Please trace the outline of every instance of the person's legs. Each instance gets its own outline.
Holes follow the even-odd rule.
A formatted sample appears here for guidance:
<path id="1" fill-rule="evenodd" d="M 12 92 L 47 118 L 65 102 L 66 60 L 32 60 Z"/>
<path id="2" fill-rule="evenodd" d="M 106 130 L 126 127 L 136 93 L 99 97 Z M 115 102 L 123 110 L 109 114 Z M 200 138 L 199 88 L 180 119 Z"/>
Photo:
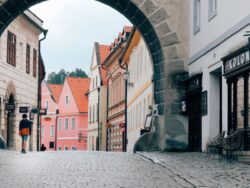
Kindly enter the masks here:
<path id="1" fill-rule="evenodd" d="M 26 136 L 22 136 L 22 153 L 26 153 L 25 148 L 26 148 L 26 144 L 28 137 L 29 136 L 24 135 Z"/>

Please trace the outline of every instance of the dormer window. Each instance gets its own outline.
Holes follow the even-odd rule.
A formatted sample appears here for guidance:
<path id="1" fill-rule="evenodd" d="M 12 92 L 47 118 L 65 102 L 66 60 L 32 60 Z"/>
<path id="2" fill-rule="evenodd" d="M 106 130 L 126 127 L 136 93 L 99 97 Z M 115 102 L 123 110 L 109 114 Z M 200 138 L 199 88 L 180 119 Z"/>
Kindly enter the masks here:
<path id="1" fill-rule="evenodd" d="M 66 96 L 66 104 L 69 104 L 69 96 Z"/>

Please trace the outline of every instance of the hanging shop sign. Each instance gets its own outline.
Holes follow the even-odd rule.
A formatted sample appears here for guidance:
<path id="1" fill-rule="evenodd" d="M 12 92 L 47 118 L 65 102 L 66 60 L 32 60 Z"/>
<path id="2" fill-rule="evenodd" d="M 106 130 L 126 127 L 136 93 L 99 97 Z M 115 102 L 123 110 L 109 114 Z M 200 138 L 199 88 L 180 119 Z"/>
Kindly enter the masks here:
<path id="1" fill-rule="evenodd" d="M 19 107 L 19 113 L 28 113 L 28 107 Z"/>
<path id="2" fill-rule="evenodd" d="M 49 117 L 46 117 L 45 116 L 44 121 L 50 121 L 53 120 Z"/>
<path id="3" fill-rule="evenodd" d="M 245 50 L 243 49 L 241 50 L 237 53 L 234 55 L 229 56 L 229 57 L 224 59 L 224 73 L 226 74 L 235 70 L 245 65 L 250 63 L 250 54 L 249 50 Z"/>
<path id="4" fill-rule="evenodd" d="M 46 115 L 47 113 L 47 109 L 40 109 L 39 114 L 42 115 Z"/>
<path id="5" fill-rule="evenodd" d="M 14 111 L 15 109 L 15 104 L 6 104 L 6 110 L 9 111 Z"/>
<path id="6" fill-rule="evenodd" d="M 32 108 L 31 111 L 31 113 L 36 114 L 40 113 L 39 112 L 39 109 L 35 108 Z"/>
<path id="7" fill-rule="evenodd" d="M 29 118 L 30 120 L 34 120 L 34 118 L 35 114 L 31 112 L 30 111 Z"/>

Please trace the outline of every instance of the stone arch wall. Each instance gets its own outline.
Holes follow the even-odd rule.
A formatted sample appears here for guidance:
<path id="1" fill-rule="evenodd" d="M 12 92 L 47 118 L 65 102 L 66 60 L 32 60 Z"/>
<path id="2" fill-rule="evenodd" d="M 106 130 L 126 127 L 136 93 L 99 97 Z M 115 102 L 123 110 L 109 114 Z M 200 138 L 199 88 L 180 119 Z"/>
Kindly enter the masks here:
<path id="1" fill-rule="evenodd" d="M 189 0 L 96 0 L 115 9 L 129 19 L 141 33 L 150 51 L 153 63 L 154 73 L 154 96 L 155 102 L 158 106 L 159 116 L 157 129 L 158 135 L 157 140 L 153 139 L 152 142 L 157 142 L 159 147 L 160 150 L 178 147 L 180 143 L 183 149 L 183 143 L 187 142 L 185 135 L 187 135 L 185 118 L 180 116 L 180 101 L 184 95 L 184 88 L 181 81 L 185 71 L 184 61 L 188 58 L 189 47 Z M 46 0 L 0 0 L 0 35 L 11 21 L 17 17 L 22 12 L 31 6 Z M 144 149 L 148 149 L 145 145 Z M 151 145 L 147 143 L 146 145 Z"/>

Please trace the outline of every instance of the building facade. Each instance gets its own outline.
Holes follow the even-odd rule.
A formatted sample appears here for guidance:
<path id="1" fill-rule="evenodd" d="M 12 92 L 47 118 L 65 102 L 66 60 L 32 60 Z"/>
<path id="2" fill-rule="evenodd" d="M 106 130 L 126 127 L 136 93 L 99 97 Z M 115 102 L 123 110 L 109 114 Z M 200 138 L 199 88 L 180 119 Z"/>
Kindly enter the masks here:
<path id="1" fill-rule="evenodd" d="M 32 11 L 27 10 L 11 23 L 6 29 L 0 39 L 0 136 L 6 143 L 8 149 L 19 150 L 21 149 L 21 138 L 18 134 L 19 130 L 19 122 L 22 118 L 22 114 L 19 110 L 19 107 L 28 107 L 28 116 L 31 121 L 33 121 L 32 132 L 28 142 L 28 150 L 36 150 L 39 140 L 37 132 L 37 115 L 30 114 L 30 109 L 38 107 L 38 82 L 39 52 L 39 36 L 43 31 L 43 21 L 31 12 Z"/>
<path id="2" fill-rule="evenodd" d="M 59 111 L 58 106 L 59 98 L 62 91 L 62 89 L 63 85 L 49 84 L 44 81 L 42 82 L 41 103 L 41 109 L 45 111 L 46 113 L 40 116 L 41 131 L 40 136 L 40 143 L 45 145 L 46 149 L 50 151 L 55 151 L 56 149 L 55 145 L 56 141 L 56 136 L 55 131 L 57 123 L 57 119 Z"/>
<path id="3" fill-rule="evenodd" d="M 134 145 L 138 139 L 141 135 L 141 129 L 145 129 L 145 121 L 149 111 L 149 106 L 153 104 L 153 89 L 152 78 L 153 72 L 151 59 L 146 45 L 139 31 L 134 28 L 131 33 L 126 46 L 121 57 L 121 61 L 126 64 L 129 75 L 127 86 L 127 137 L 128 141 L 127 146 L 127 151 L 133 152 Z"/>
<path id="4" fill-rule="evenodd" d="M 243 35 L 250 30 L 250 20 L 248 8 L 250 4 L 249 1 L 217 0 L 202 1 L 200 0 L 193 0 L 190 6 L 190 11 L 191 15 L 190 22 L 190 58 L 188 62 L 189 70 L 189 80 L 187 80 L 187 98 L 189 121 L 189 150 L 205 150 L 206 143 L 222 131 L 230 132 L 240 129 L 245 130 L 244 144 L 243 149 L 250 150 L 250 138 L 249 130 L 250 126 L 249 105 L 250 105 L 249 94 L 250 89 L 249 84 L 249 70 L 250 66 L 249 55 L 249 43 L 248 38 Z"/>
<path id="5" fill-rule="evenodd" d="M 126 137 L 126 126 L 125 122 L 126 118 L 125 119 L 126 114 L 125 87 L 125 81 L 123 77 L 125 70 L 120 64 L 119 59 L 121 56 L 122 52 L 126 45 L 126 41 L 130 33 L 132 28 L 125 26 L 122 33 L 119 34 L 118 37 L 110 47 L 111 51 L 109 55 L 105 60 L 104 64 L 104 68 L 107 69 L 107 94 L 108 98 L 107 105 L 107 109 L 108 113 L 107 118 L 107 151 L 126 151 L 127 142 Z"/>
<path id="6" fill-rule="evenodd" d="M 88 107 L 89 111 L 88 126 L 88 150 L 101 150 L 106 151 L 106 121 L 107 113 L 106 109 L 107 103 L 107 89 L 106 70 L 102 66 L 104 61 L 110 52 L 110 46 L 105 45 L 101 45 L 95 42 L 90 70 L 91 71 L 90 76 L 91 81 L 90 82 L 90 87 L 88 97 L 89 103 Z"/>
<path id="7" fill-rule="evenodd" d="M 59 112 L 57 116 L 57 120 L 56 135 L 56 141 L 55 145 L 56 149 L 60 151 L 75 150 L 87 150 L 87 138 L 88 116 L 88 99 L 87 95 L 89 91 L 90 79 L 88 78 L 75 78 L 69 77 L 66 78 L 59 98 L 58 105 Z"/>

